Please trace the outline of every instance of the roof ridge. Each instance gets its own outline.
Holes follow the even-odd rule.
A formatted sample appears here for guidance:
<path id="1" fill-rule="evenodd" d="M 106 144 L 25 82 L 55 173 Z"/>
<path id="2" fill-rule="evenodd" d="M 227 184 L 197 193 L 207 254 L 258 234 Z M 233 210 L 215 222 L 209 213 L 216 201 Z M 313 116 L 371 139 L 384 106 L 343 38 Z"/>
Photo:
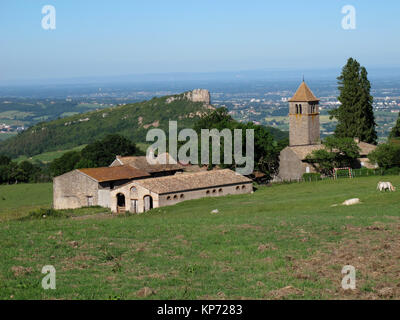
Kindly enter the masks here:
<path id="1" fill-rule="evenodd" d="M 291 99 L 289 99 L 289 102 L 304 102 L 319 101 L 319 99 L 318 99 L 307 85 L 305 81 L 303 81 L 300 85 Z"/>

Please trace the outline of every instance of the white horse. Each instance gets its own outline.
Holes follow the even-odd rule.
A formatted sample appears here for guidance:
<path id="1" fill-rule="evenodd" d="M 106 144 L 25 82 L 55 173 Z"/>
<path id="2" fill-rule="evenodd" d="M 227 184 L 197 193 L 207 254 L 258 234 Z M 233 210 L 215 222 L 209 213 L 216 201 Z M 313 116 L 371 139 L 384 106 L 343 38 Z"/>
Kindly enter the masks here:
<path id="1" fill-rule="evenodd" d="M 384 191 L 388 190 L 391 191 L 395 191 L 396 189 L 392 184 L 391 182 L 378 182 L 377 188 L 379 191 L 383 191 L 384 189 Z"/>

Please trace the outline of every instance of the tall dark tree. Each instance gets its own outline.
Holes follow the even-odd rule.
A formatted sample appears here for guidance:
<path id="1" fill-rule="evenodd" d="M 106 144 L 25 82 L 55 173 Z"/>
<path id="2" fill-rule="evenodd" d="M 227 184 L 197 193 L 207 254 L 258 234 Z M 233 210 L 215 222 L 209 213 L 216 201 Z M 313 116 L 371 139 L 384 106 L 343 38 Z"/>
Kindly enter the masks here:
<path id="1" fill-rule="evenodd" d="M 279 166 L 279 147 L 283 148 L 285 146 L 285 142 L 278 145 L 268 128 L 260 125 L 256 125 L 250 122 L 248 123 L 240 123 L 232 118 L 229 114 L 227 108 L 221 107 L 204 114 L 196 123 L 194 127 L 195 131 L 200 135 L 201 129 L 216 129 L 220 131 L 224 129 L 230 129 L 233 138 L 235 129 L 242 130 L 242 139 L 243 154 L 245 154 L 246 138 L 246 129 L 250 129 L 254 130 L 254 160 L 255 170 L 264 173 L 266 180 L 270 180 L 277 171 Z M 236 164 L 223 164 L 224 146 L 225 141 L 222 138 L 220 146 L 221 148 L 221 167 L 225 167 L 233 169 L 238 165 Z M 201 154 L 201 150 L 199 147 L 199 159 Z M 211 151 L 209 154 L 211 164 Z M 212 141 L 210 141 L 210 150 L 211 146 Z"/>
<path id="2" fill-rule="evenodd" d="M 69 151 L 62 155 L 61 157 L 54 160 L 52 162 L 50 165 L 50 170 L 52 175 L 54 176 L 58 176 L 70 171 L 74 169 L 77 164 L 81 159 L 81 153 L 78 151 Z"/>
<path id="3" fill-rule="evenodd" d="M 80 162 L 80 164 L 84 163 L 85 167 L 89 164 L 96 167 L 109 166 L 115 159 L 116 155 L 125 156 L 137 155 L 140 154 L 140 150 L 136 147 L 135 143 L 134 143 L 125 137 L 118 134 L 111 134 L 100 140 L 90 144 L 84 148 L 81 152 L 82 159 L 86 159 Z"/>
<path id="4" fill-rule="evenodd" d="M 340 137 L 358 138 L 361 141 L 376 144 L 377 141 L 376 124 L 373 111 L 373 98 L 370 93 L 371 85 L 368 79 L 368 74 L 366 68 L 361 66 L 356 59 L 349 58 L 346 65 L 343 67 L 341 75 L 338 78 L 338 87 L 340 94 L 338 99 L 341 104 L 338 108 L 331 111 L 330 115 L 338 120 L 338 123 L 335 132 L 335 136 Z"/>
<path id="5" fill-rule="evenodd" d="M 389 137 L 391 139 L 396 139 L 400 138 L 400 114 L 399 112 L 399 116 L 398 118 L 395 126 L 393 127 Z"/>

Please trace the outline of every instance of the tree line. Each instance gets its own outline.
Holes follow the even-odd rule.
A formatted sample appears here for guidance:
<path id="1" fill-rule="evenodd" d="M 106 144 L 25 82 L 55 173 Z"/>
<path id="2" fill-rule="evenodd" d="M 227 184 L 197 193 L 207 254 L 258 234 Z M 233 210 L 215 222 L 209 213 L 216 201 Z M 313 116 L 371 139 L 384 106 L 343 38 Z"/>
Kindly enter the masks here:
<path id="1" fill-rule="evenodd" d="M 71 151 L 67 152 L 47 165 L 40 163 L 32 163 L 26 160 L 19 163 L 11 160 L 8 156 L 0 156 L 0 184 L 28 183 L 47 182 L 51 181 L 52 177 L 58 176 L 75 169 L 84 168 L 109 166 L 114 159 L 116 155 L 126 156 L 127 155 L 141 155 L 143 154 L 132 141 L 123 136 L 117 134 L 107 135 L 107 136 L 88 145 L 80 151 Z"/>

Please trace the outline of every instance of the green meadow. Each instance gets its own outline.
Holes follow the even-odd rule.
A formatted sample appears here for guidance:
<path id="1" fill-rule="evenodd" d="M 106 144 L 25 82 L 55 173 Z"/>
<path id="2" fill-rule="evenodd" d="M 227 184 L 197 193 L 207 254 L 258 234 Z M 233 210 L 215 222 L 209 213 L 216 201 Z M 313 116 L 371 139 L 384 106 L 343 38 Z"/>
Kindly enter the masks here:
<path id="1" fill-rule="evenodd" d="M 25 160 L 32 161 L 39 161 L 45 163 L 49 163 L 56 159 L 61 157 L 61 156 L 67 152 L 74 151 L 80 151 L 87 145 L 82 145 L 70 149 L 54 151 L 46 152 L 30 157 L 25 156 L 21 156 L 15 159 L 18 163 Z"/>
<path id="2" fill-rule="evenodd" d="M 172 206 L 155 209 L 140 215 L 114 216 L 102 208 L 86 208 L 77 213 L 57 218 L 39 216 L 31 219 L 20 219 L 34 209 L 51 207 L 51 184 L 0 186 L 0 299 L 400 299 L 400 227 L 399 192 L 377 192 L 376 185 L 379 180 L 390 181 L 396 186 L 400 187 L 400 176 L 386 176 L 286 184 L 259 187 L 253 194 L 191 200 Z M 355 290 L 342 290 L 342 267 L 350 264 L 356 268 L 357 286 Z M 43 275 L 41 271 L 44 265 L 53 265 L 56 270 L 56 290 L 44 290 L 41 286 Z M 351 198 L 361 198 L 361 204 L 350 206 L 340 205 L 343 201 Z M 210 213 L 217 208 L 219 213 Z"/>

